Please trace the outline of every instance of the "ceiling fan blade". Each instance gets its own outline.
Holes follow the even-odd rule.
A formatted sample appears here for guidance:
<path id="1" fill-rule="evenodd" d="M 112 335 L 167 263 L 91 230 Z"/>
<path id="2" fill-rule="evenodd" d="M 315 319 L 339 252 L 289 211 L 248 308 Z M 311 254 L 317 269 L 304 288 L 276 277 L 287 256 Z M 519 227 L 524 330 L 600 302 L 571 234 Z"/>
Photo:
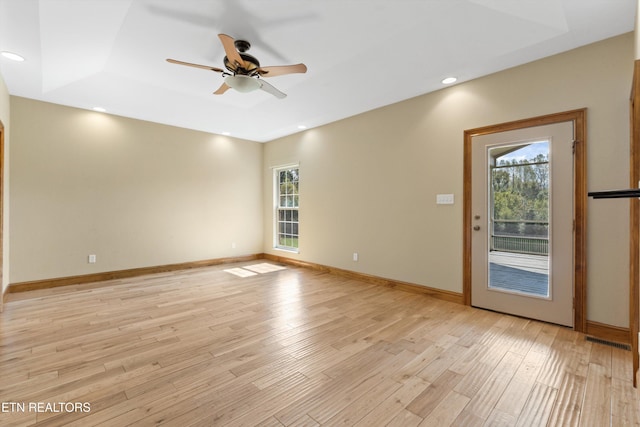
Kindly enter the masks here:
<path id="1" fill-rule="evenodd" d="M 235 40 L 231 37 L 225 34 L 218 34 L 221 41 L 227 57 L 229 61 L 233 64 L 235 64 L 245 68 L 245 63 L 244 61 L 235 47 Z"/>
<path id="2" fill-rule="evenodd" d="M 257 72 L 263 77 L 271 77 L 289 74 L 298 73 L 306 73 L 307 69 L 305 64 L 300 63 L 300 64 L 280 66 L 274 66 L 260 67 Z"/>
<path id="3" fill-rule="evenodd" d="M 259 79 L 258 80 L 260 84 L 260 89 L 271 94 L 280 99 L 284 99 L 287 95 L 284 93 L 280 91 L 270 84 L 263 80 Z"/>
<path id="4" fill-rule="evenodd" d="M 216 67 L 191 63 L 186 62 L 173 59 L 166 59 L 167 62 L 180 65 L 184 65 L 199 68 L 213 71 L 221 73 L 225 72 L 221 69 Z"/>
<path id="5" fill-rule="evenodd" d="M 230 89 L 230 86 L 223 82 L 222 85 L 212 94 L 219 95 L 224 94 L 226 91 Z"/>

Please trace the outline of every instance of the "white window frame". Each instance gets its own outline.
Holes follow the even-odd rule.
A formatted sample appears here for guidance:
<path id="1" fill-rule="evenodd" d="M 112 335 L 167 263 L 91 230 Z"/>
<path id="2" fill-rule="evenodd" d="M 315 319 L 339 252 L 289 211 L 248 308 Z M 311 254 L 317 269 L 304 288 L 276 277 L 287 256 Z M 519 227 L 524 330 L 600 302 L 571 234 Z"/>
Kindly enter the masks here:
<path id="1" fill-rule="evenodd" d="M 299 253 L 299 197 L 300 171 L 299 164 L 293 164 L 289 165 L 274 167 L 273 169 L 274 220 L 273 232 L 273 245 L 274 249 L 295 253 Z M 297 193 L 285 194 L 280 194 L 280 172 L 295 169 L 298 171 L 297 189 Z M 285 219 L 281 221 L 281 211 L 295 211 L 296 221 Z M 284 244 L 282 244 L 280 238 L 282 235 L 289 236 L 296 239 L 296 246 Z M 294 223 L 297 233 L 281 233 L 280 223 L 291 225 L 293 231 Z M 295 200 L 291 206 L 281 206 L 281 200 L 287 200 L 291 201 Z"/>

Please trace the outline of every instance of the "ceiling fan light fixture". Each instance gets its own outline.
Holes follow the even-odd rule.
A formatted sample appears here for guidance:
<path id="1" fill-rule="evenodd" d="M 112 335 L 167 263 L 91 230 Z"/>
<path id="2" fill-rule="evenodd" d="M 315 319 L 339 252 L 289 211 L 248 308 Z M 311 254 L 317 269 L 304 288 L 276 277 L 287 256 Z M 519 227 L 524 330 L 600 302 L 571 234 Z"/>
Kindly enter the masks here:
<path id="1" fill-rule="evenodd" d="M 257 79 L 252 77 L 241 75 L 234 75 L 225 77 L 225 83 L 230 87 L 242 93 L 251 92 L 260 88 L 261 84 Z"/>

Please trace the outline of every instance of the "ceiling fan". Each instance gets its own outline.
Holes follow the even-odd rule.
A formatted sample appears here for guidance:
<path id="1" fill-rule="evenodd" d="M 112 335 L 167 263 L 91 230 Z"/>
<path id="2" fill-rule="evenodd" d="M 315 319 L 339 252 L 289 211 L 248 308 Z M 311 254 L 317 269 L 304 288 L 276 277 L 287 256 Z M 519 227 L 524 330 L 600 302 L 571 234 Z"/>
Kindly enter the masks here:
<path id="1" fill-rule="evenodd" d="M 214 71 L 222 74 L 224 81 L 220 87 L 213 93 L 217 95 L 221 95 L 231 88 L 244 93 L 260 89 L 282 99 L 287 95 L 262 79 L 262 77 L 272 77 L 295 73 L 306 73 L 307 67 L 303 64 L 261 67 L 259 61 L 253 56 L 246 53 L 250 47 L 250 43 L 244 40 L 236 40 L 225 34 L 218 34 L 226 54 L 223 61 L 226 71 L 216 67 L 191 63 L 172 59 L 166 59 L 170 63 L 189 66 Z"/>

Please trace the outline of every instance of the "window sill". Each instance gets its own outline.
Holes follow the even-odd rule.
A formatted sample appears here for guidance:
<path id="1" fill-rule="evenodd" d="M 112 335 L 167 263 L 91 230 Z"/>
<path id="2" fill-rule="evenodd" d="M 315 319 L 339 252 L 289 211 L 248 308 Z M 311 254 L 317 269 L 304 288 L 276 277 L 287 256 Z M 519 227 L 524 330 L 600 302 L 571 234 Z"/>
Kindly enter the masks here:
<path id="1" fill-rule="evenodd" d="M 299 249 L 292 249 L 279 247 L 275 247 L 272 249 L 279 251 L 281 251 L 291 253 L 296 253 L 296 254 L 300 253 Z"/>

